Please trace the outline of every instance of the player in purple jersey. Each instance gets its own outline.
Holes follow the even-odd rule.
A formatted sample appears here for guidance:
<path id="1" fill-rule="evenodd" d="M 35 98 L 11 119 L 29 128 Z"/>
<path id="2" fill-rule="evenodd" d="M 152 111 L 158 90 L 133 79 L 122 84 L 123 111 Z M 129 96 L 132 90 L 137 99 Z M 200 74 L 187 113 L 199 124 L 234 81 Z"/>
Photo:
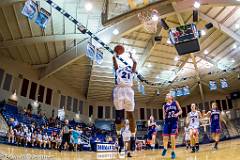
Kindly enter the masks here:
<path id="1" fill-rule="evenodd" d="M 163 117 L 164 121 L 163 132 L 163 142 L 164 148 L 162 152 L 162 156 L 165 156 L 167 152 L 167 148 L 168 144 L 169 136 L 171 137 L 171 146 L 172 150 L 171 154 L 171 158 L 174 159 L 176 158 L 175 150 L 176 148 L 176 136 L 178 132 L 178 116 L 182 114 L 182 110 L 178 102 L 172 99 L 174 98 L 169 94 L 167 94 L 166 97 L 166 103 L 163 107 Z"/>
<path id="2" fill-rule="evenodd" d="M 221 114 L 220 109 L 219 111 L 216 103 L 217 102 L 213 102 L 212 104 L 212 108 L 211 111 L 209 111 L 204 115 L 207 116 L 210 118 L 210 125 L 212 137 L 213 138 L 215 142 L 214 149 L 218 149 L 218 144 L 220 139 L 221 127 L 221 122 L 220 124 L 221 118 Z"/>

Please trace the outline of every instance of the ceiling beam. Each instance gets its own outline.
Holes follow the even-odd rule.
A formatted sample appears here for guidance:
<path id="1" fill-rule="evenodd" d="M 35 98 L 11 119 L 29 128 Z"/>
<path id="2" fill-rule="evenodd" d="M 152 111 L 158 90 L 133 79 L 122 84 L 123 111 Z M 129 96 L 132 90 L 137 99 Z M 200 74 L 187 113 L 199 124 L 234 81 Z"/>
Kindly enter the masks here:
<path id="1" fill-rule="evenodd" d="M 216 28 L 222 31 L 227 34 L 227 35 L 240 43 L 240 36 L 236 33 L 230 29 L 226 27 L 226 26 L 221 23 L 220 23 L 214 19 L 201 12 L 199 12 L 199 14 L 200 18 L 206 21 L 207 22 L 211 22 L 215 28 Z"/>
<path id="2" fill-rule="evenodd" d="M 160 29 L 158 28 L 157 32 L 152 36 L 148 42 L 148 43 L 140 59 L 140 60 L 139 64 L 138 64 L 141 69 L 144 65 L 144 64 L 151 54 L 152 51 L 155 45 L 157 44 L 155 40 L 154 42 L 154 37 L 161 35 L 163 31 L 163 30 L 162 26 Z"/>
<path id="3" fill-rule="evenodd" d="M 69 64 L 84 56 L 85 54 L 87 44 L 89 40 L 90 39 L 86 39 L 70 49 L 49 63 L 47 67 L 41 72 L 40 79 L 43 79 L 47 77 L 60 70 Z M 122 21 L 111 26 L 100 31 L 95 35 L 101 38 L 103 42 L 108 43 L 119 37 L 126 32 L 132 29 L 139 27 L 139 20 L 133 17 L 128 17 L 130 18 L 125 19 Z M 119 31 L 119 35 L 116 35 L 112 34 L 112 33 L 114 29 L 118 29 Z"/>
<path id="4" fill-rule="evenodd" d="M 0 44 L 0 48 L 5 48 L 17 46 L 30 45 L 38 43 L 49 42 L 61 41 L 77 39 L 83 39 L 87 38 L 87 36 L 83 34 L 65 34 L 61 35 L 57 35 L 39 36 L 26 38 L 22 38 L 14 40 L 1 41 Z"/>
<path id="5" fill-rule="evenodd" d="M 106 17 L 105 16 L 105 20 L 102 22 L 104 26 L 113 24 L 122 20 L 127 17 L 134 15 L 136 15 L 140 12 L 146 10 L 154 8 L 157 9 L 159 6 L 160 5 L 165 3 L 166 7 L 168 5 L 172 6 L 171 5 L 168 0 L 161 0 L 163 1 L 159 1 L 149 4 L 148 5 L 141 8 L 137 8 L 126 13 L 116 16 L 113 18 L 109 19 Z M 201 0 L 201 4 L 203 5 L 220 6 L 235 6 L 240 5 L 240 3 L 235 0 Z M 176 2 L 176 11 L 179 13 L 184 12 L 188 10 L 192 9 L 193 5 L 195 0 L 181 0 Z M 175 14 L 172 7 L 172 12 L 168 12 L 167 14 L 161 14 L 161 18 L 165 18 L 167 17 Z M 106 16 L 107 13 L 103 14 Z"/>

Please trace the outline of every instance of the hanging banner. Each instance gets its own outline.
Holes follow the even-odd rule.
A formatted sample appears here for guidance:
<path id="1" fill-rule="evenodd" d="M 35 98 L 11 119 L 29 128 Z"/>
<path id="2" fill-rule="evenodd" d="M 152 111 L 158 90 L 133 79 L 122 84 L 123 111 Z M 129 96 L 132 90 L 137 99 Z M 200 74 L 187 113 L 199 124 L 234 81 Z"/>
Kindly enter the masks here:
<path id="1" fill-rule="evenodd" d="M 95 46 L 90 43 L 87 44 L 86 56 L 90 58 L 91 60 L 95 60 Z"/>
<path id="2" fill-rule="evenodd" d="M 64 122 L 65 116 L 65 110 L 63 109 L 59 109 L 58 112 L 58 116 L 62 122 L 63 120 Z"/>
<path id="3" fill-rule="evenodd" d="M 37 4 L 31 0 L 27 0 L 29 1 L 26 1 L 21 13 L 25 16 L 29 18 L 29 19 L 33 19 L 35 15 L 35 14 L 37 11 Z"/>
<path id="4" fill-rule="evenodd" d="M 38 11 L 38 15 L 35 21 L 35 22 L 41 29 L 45 29 L 51 15 L 50 13 L 45 10 L 46 9 L 41 8 L 39 12 Z"/>
<path id="5" fill-rule="evenodd" d="M 96 51 L 96 55 L 95 60 L 97 64 L 102 64 L 103 60 L 103 52 L 98 49 Z"/>

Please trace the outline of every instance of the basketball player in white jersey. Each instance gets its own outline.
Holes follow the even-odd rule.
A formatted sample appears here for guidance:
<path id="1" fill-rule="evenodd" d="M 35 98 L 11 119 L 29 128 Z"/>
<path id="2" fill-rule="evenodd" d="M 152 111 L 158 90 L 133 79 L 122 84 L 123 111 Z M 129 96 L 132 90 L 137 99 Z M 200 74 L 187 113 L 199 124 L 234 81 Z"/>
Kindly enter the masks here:
<path id="1" fill-rule="evenodd" d="M 124 127 L 121 129 L 121 133 L 123 140 L 125 149 L 127 153 L 127 157 L 132 157 L 130 151 L 130 143 L 131 135 L 132 135 L 130 130 L 129 127 L 129 121 L 126 119 L 124 123 Z"/>
<path id="2" fill-rule="evenodd" d="M 187 117 L 187 121 L 189 125 L 190 137 L 190 144 L 192 149 L 192 153 L 197 152 L 199 149 L 199 132 L 200 122 L 200 118 L 202 118 L 201 112 L 196 109 L 196 105 L 197 104 L 193 103 L 191 105 L 191 112 L 189 112 Z"/>
<path id="3" fill-rule="evenodd" d="M 134 91 L 132 88 L 133 83 L 133 79 L 136 69 L 137 63 L 134 58 L 133 58 L 131 53 L 128 54 L 130 54 L 130 58 L 133 62 L 133 66 L 132 67 L 128 66 L 120 67 L 117 62 L 116 56 L 113 56 L 113 62 L 115 73 L 115 86 L 113 90 L 113 102 L 115 107 L 116 113 L 116 120 L 115 118 L 116 129 L 118 137 L 119 150 L 120 152 L 124 145 L 123 142 L 122 138 L 120 134 L 120 131 L 123 125 L 124 116 L 126 110 L 127 118 L 129 121 L 129 128 L 132 134 L 130 142 L 130 146 L 131 150 L 135 150 L 135 140 L 136 124 L 134 114 L 134 109 L 135 105 L 134 98 Z M 124 53 L 124 47 L 120 45 L 117 45 L 114 49 L 117 55 Z"/>

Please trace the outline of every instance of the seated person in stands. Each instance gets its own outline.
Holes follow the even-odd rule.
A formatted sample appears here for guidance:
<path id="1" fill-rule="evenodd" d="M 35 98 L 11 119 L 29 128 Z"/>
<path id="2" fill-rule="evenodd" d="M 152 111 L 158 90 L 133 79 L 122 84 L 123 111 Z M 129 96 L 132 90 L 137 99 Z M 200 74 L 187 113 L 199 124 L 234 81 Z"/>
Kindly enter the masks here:
<path id="1" fill-rule="evenodd" d="M 37 131 L 34 131 L 31 138 L 33 138 L 31 140 L 32 146 L 35 146 L 37 141 Z"/>
<path id="2" fill-rule="evenodd" d="M 21 128 L 20 133 L 20 145 L 24 145 L 26 140 L 25 137 L 25 133 L 23 128 Z"/>
<path id="3" fill-rule="evenodd" d="M 20 128 L 16 128 L 14 131 L 15 133 L 16 141 L 17 145 L 20 145 L 20 135 L 21 133 Z"/>
<path id="4" fill-rule="evenodd" d="M 14 135 L 14 131 L 12 127 L 13 126 L 10 126 L 7 134 L 8 138 L 8 143 L 14 143 L 15 136 Z"/>
<path id="5" fill-rule="evenodd" d="M 37 135 L 37 145 L 41 148 L 43 143 L 42 134 L 42 132 L 41 129 Z"/>
<path id="6" fill-rule="evenodd" d="M 49 148 L 55 148 L 56 144 L 56 136 L 55 138 L 54 133 L 53 131 L 49 137 L 49 144 L 50 142 Z"/>
<path id="7" fill-rule="evenodd" d="M 27 145 L 32 142 L 31 135 L 32 137 L 32 134 L 30 130 L 30 128 L 25 134 L 25 140 L 26 138 L 25 145 L 25 146 L 29 146 Z"/>
<path id="8" fill-rule="evenodd" d="M 46 132 L 43 136 L 43 148 L 46 149 L 46 145 L 48 144 L 49 149 L 51 144 L 50 143 L 49 137 L 47 133 Z"/>
<path id="9" fill-rule="evenodd" d="M 57 135 L 56 138 L 56 144 L 55 148 L 58 149 L 60 146 L 62 142 L 61 136 Z"/>

